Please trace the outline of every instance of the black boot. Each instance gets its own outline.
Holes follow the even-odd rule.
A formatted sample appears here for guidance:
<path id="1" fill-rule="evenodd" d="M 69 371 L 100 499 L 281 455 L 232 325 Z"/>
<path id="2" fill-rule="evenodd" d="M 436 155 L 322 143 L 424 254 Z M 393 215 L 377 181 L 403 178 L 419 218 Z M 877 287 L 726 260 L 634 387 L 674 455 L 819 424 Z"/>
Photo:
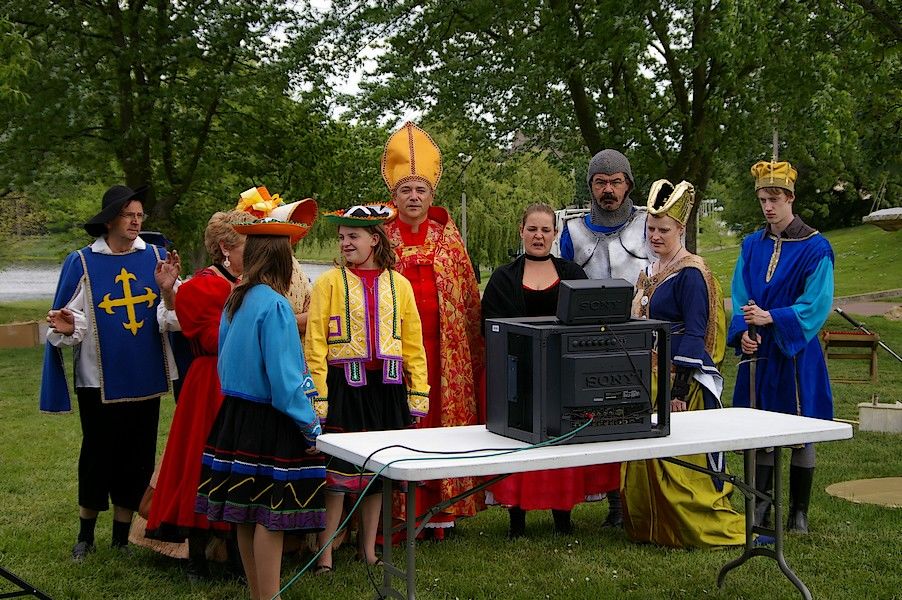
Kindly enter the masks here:
<path id="1" fill-rule="evenodd" d="M 799 467 L 792 465 L 790 469 L 790 511 L 786 529 L 805 534 L 809 532 L 807 515 L 813 482 L 814 468 Z"/>
<path id="2" fill-rule="evenodd" d="M 552 514 L 554 522 L 554 533 L 557 535 L 572 535 L 571 511 L 559 510 L 552 510 Z"/>
<path id="3" fill-rule="evenodd" d="M 773 496 L 773 479 L 774 467 L 771 465 L 756 464 L 756 489 L 770 496 Z M 754 525 L 759 527 L 772 528 L 770 511 L 772 503 L 770 500 L 765 500 L 760 498 L 756 498 L 756 506 L 754 518 Z"/>
<path id="4" fill-rule="evenodd" d="M 602 528 L 617 527 L 623 527 L 623 517 L 621 503 L 621 499 L 619 490 L 615 490 L 607 493 L 607 497 L 609 504 L 609 511 L 606 518 L 602 524 Z"/>
<path id="5" fill-rule="evenodd" d="M 206 550 L 209 539 L 209 532 L 202 530 L 192 530 L 188 537 L 188 551 L 189 555 L 186 573 L 189 582 L 193 583 L 197 583 L 210 578 L 210 571 L 206 556 Z"/>
<path id="6" fill-rule="evenodd" d="M 509 508 L 510 525 L 508 533 L 508 539 L 515 539 L 525 535 L 525 523 L 526 511 L 518 507 Z"/>

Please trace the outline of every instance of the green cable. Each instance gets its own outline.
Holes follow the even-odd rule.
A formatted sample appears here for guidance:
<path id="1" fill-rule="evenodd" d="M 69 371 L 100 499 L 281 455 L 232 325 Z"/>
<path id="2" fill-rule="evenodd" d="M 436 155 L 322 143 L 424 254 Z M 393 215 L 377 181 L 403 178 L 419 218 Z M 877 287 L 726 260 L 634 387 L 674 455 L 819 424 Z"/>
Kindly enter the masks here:
<path id="1" fill-rule="evenodd" d="M 429 457 L 410 457 L 396 459 L 387 463 L 375 473 L 368 484 L 359 494 L 358 500 L 354 504 L 345 520 L 341 522 L 332 536 L 301 570 L 292 577 L 277 593 L 271 600 L 274 600 L 292 586 L 297 580 L 302 575 L 310 568 L 348 523 L 360 504 L 363 500 L 368 489 L 373 485 L 384 470 L 396 463 L 407 461 L 422 461 L 451 460 L 473 458 L 470 454 L 466 455 Z M 519 448 L 515 448 L 477 456 L 474 458 L 488 458 L 506 455 L 547 446 L 570 439 L 592 423 L 593 419 L 590 417 L 586 423 L 562 436 L 557 437 L 535 444 Z M 377 450 L 370 455 L 367 461 L 379 452 L 394 447 L 387 446 Z M 429 453 L 438 451 L 418 450 L 416 452 Z M 470 452 L 482 452 L 478 449 Z"/>

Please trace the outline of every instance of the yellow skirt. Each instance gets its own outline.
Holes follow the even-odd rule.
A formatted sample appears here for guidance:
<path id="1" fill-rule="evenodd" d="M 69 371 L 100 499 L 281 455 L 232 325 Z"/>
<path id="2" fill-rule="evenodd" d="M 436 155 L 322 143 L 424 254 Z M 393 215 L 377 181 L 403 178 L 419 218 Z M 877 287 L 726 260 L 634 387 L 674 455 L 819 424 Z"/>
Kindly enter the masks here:
<path id="1" fill-rule="evenodd" d="M 624 525 L 626 533 L 632 540 L 682 548 L 701 548 L 745 544 L 745 517 L 734 510 L 729 499 L 733 485 L 724 481 L 720 490 L 711 476 L 677 465 L 654 459 L 623 463 L 621 472 Z M 710 469 L 719 462 L 725 472 L 725 455 L 716 455 L 700 454 L 674 457 Z M 696 381 L 692 379 L 688 396 L 688 410 L 701 410 L 705 409 L 704 388 Z"/>

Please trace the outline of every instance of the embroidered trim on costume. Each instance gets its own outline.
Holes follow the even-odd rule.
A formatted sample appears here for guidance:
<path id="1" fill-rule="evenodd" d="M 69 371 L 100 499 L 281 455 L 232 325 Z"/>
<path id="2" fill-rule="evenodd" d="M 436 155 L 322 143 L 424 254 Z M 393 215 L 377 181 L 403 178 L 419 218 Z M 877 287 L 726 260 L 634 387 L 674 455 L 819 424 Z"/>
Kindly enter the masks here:
<path id="1" fill-rule="evenodd" d="M 772 236 L 775 240 L 774 248 L 769 263 L 765 280 L 768 284 L 770 282 L 777 267 L 782 249 L 782 238 Z"/>
<path id="2" fill-rule="evenodd" d="M 714 353 L 717 328 L 717 293 L 720 289 L 710 270 L 700 257 L 690 254 L 654 276 L 648 276 L 645 271 L 641 272 L 637 284 L 637 291 L 633 301 L 633 313 L 641 318 L 649 318 L 649 313 L 652 297 L 659 286 L 685 268 L 696 268 L 702 275 L 707 288 L 709 301 L 709 317 L 706 325 L 705 340 L 705 349 L 713 361 L 715 361 Z M 644 298 L 647 299 L 644 304 L 640 301 Z"/>
<path id="3" fill-rule="evenodd" d="M 398 303 L 397 292 L 395 281 L 395 273 L 393 270 L 389 270 L 390 291 L 392 299 L 393 314 L 392 331 L 393 338 L 396 340 L 402 340 L 400 322 L 400 311 Z"/>
<path id="4" fill-rule="evenodd" d="M 402 379 L 401 374 L 401 361 L 397 359 L 388 359 L 383 361 L 383 383 L 401 383 Z"/>
<path id="5" fill-rule="evenodd" d="M 365 370 L 361 368 L 361 364 L 360 361 L 349 361 L 344 363 L 346 382 L 352 387 L 362 387 L 366 385 L 366 377 Z"/>
<path id="6" fill-rule="evenodd" d="M 339 330 L 334 337 L 338 339 L 331 339 L 327 342 L 331 344 L 346 343 L 350 343 L 351 339 L 351 324 L 349 287 L 346 268 L 340 266 L 340 270 L 344 287 L 344 293 L 345 323 L 347 323 L 347 333 L 344 337 Z M 331 317 L 338 319 L 337 315 L 336 317 Z"/>

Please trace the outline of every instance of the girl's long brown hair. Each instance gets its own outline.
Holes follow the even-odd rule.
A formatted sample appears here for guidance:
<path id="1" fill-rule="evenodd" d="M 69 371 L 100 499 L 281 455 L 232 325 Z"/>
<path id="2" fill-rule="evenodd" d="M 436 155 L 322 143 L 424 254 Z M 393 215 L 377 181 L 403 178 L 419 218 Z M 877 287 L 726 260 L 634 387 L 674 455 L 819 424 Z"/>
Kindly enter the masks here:
<path id="1" fill-rule="evenodd" d="M 246 294 L 254 285 L 261 284 L 268 285 L 279 294 L 286 295 L 289 289 L 293 270 L 292 260 L 293 252 L 288 236 L 248 235 L 246 241 L 243 258 L 244 262 L 244 271 L 241 282 L 232 292 L 225 304 L 225 311 L 229 319 L 232 319 L 242 303 Z"/>

